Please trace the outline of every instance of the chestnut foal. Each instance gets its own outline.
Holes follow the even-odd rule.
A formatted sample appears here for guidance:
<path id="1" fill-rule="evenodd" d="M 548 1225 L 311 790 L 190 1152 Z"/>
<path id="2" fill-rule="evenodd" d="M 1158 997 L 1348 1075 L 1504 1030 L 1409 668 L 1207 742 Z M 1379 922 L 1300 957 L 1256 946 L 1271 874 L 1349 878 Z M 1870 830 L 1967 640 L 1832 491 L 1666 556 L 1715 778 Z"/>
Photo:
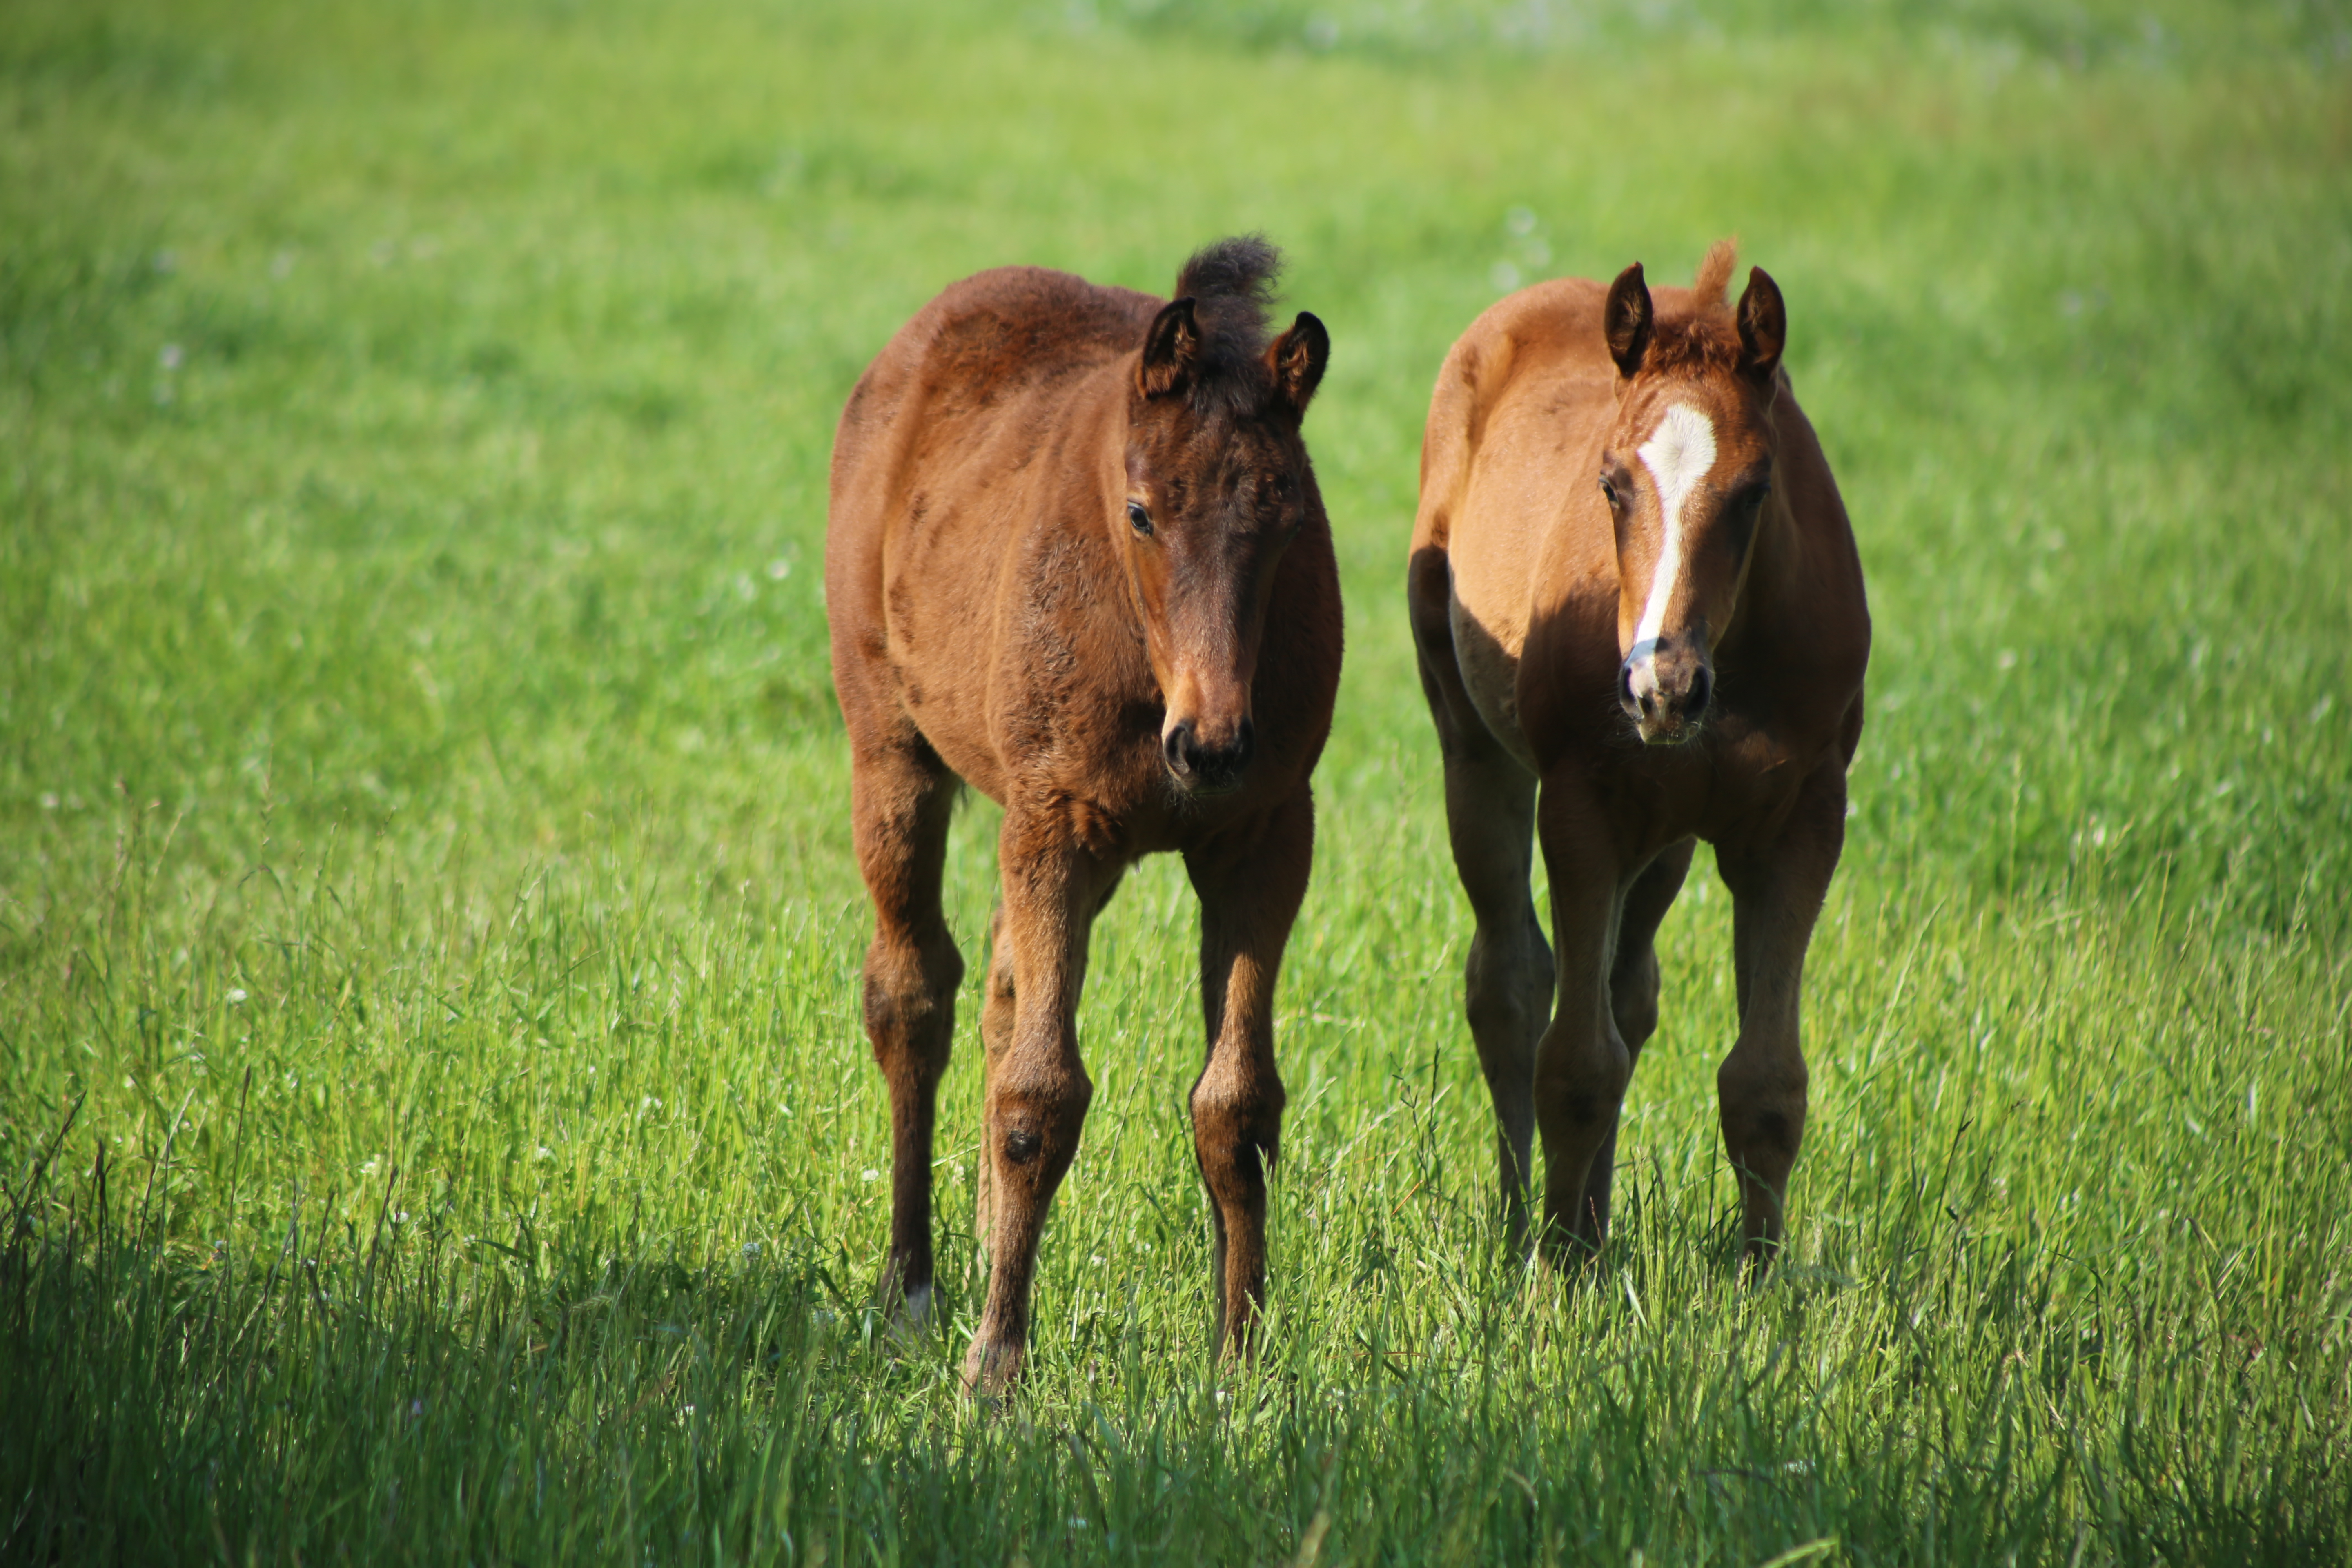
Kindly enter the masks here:
<path id="1" fill-rule="evenodd" d="M 934 1279 L 930 1193 L 935 1108 L 963 963 L 940 913 L 940 885 L 950 805 L 961 780 L 1002 804 L 1001 878 L 982 1022 L 986 1060 L 979 1226 L 992 1262 L 982 1318 L 962 1368 L 967 1386 L 991 1392 L 1010 1384 L 1024 1357 L 1035 1256 L 1048 1205 L 1076 1151 L 1092 1090 L 1074 1029 L 1092 925 L 1131 862 L 1152 851 L 1181 851 L 1198 898 L 1208 1059 L 1191 1093 L 1197 1156 L 1213 1216 L 1216 1344 L 1229 1351 L 1244 1341 L 1263 1294 L 1267 1168 L 1276 1154 L 1285 1095 L 1274 1058 L 1273 1007 L 1278 966 L 1308 879 L 1313 835 L 1309 776 L 1328 734 L 1341 659 L 1341 608 L 1331 538 L 1299 426 L 1328 359 L 1327 331 L 1308 313 L 1269 344 L 1265 319 L 1278 254 L 1254 237 L 1212 245 L 1184 265 L 1172 302 L 1035 268 L 987 271 L 948 289 L 896 334 L 851 393 L 834 447 L 825 582 L 836 689 L 852 745 L 855 843 L 877 915 L 865 968 L 865 1025 L 888 1087 L 893 1123 L 892 1223 L 879 1293 L 910 1321 L 928 1320 Z"/>
<path id="2" fill-rule="evenodd" d="M 1447 356 L 1428 418 L 1408 594 L 1421 672 L 1444 755 L 1452 850 L 1477 922 L 1465 965 L 1465 1008 L 1496 1111 L 1504 1213 L 1515 1241 L 1525 1238 L 1533 1131 L 1540 1128 L 1546 1160 L 1541 1242 L 1552 1253 L 1597 1247 L 1606 1236 L 1619 1110 L 1643 1046 L 1655 1027 L 1660 981 L 1653 938 L 1704 837 L 1734 899 L 1738 1037 L 1717 1072 L 1722 1135 L 1742 1193 L 1744 1256 L 1766 1266 L 1783 1236 L 1783 1198 L 1805 1124 L 1807 1079 L 1799 1028 L 1801 963 L 1843 844 L 1847 770 L 1862 731 L 1869 625 L 1858 555 L 1830 468 L 1781 369 L 1785 306 L 1770 277 L 1755 269 L 1735 311 L 1724 303 L 1734 250 L 1714 247 L 1693 289 L 1650 291 L 1636 263 L 1609 285 L 1563 279 L 1520 290 L 1485 311 Z M 1529 897 L 1530 833 L 1540 837 L 1554 908 L 1549 948 Z"/>

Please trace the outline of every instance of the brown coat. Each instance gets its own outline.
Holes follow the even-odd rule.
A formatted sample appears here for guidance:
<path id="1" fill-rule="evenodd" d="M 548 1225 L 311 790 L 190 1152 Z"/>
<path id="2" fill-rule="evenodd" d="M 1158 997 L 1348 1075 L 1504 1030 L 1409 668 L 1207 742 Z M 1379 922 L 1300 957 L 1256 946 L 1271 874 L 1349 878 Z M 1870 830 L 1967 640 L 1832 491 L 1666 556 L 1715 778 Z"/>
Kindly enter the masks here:
<path id="1" fill-rule="evenodd" d="M 1618 1107 L 1658 1005 L 1654 933 L 1681 883 L 1698 837 L 1712 843 L 1735 899 L 1741 1035 L 1719 1076 L 1727 1147 L 1742 1181 L 1750 1251 L 1776 1243 L 1806 1102 L 1796 1015 L 1803 951 L 1842 846 L 1845 772 L 1860 736 L 1869 626 L 1859 561 L 1833 478 L 1779 361 L 1786 321 L 1778 287 L 1758 270 L 1736 312 L 1722 303 L 1732 253 L 1723 245 L 1709 255 L 1697 288 L 1650 293 L 1637 266 L 1611 286 L 1569 279 L 1519 291 L 1483 314 L 1449 353 L 1431 405 L 1408 593 L 1423 680 L 1444 753 L 1453 850 L 1478 922 L 1466 969 L 1466 1007 L 1496 1107 L 1505 1204 L 1515 1226 L 1523 1224 L 1534 1129 L 1545 1134 L 1547 1235 L 1598 1243 L 1605 1234 Z M 1554 959 L 1528 900 L 1529 836 L 1540 836 L 1552 889 Z"/>
<path id="2" fill-rule="evenodd" d="M 1329 533 L 1298 426 L 1328 356 L 1328 337 L 1310 315 L 1268 346 L 1262 314 L 1276 258 L 1261 240 L 1210 247 L 1187 264 L 1173 303 L 1034 268 L 985 272 L 945 290 L 894 337 L 851 394 L 835 443 L 825 578 L 835 680 L 853 750 L 855 835 L 877 919 L 866 965 L 866 1026 L 893 1098 L 893 1225 L 881 1289 L 921 1318 L 932 1291 L 929 1184 L 935 1084 L 946 1062 L 961 963 L 938 909 L 948 809 L 958 779 L 1003 804 L 1002 881 L 983 1022 L 988 1059 L 982 1209 L 993 1272 L 967 1380 L 994 1388 L 1018 1373 L 1038 1230 L 1076 1146 L 1091 1089 L 1074 1037 L 1089 927 L 1129 862 L 1155 850 L 1182 852 L 1201 899 L 1209 1058 L 1192 1096 L 1198 1152 L 1218 1219 L 1219 1336 L 1244 1329 L 1263 1286 L 1263 1163 L 1277 1147 L 1283 1093 L 1271 1054 L 1274 978 L 1312 858 L 1310 774 L 1327 736 L 1340 661 L 1340 605 Z"/>

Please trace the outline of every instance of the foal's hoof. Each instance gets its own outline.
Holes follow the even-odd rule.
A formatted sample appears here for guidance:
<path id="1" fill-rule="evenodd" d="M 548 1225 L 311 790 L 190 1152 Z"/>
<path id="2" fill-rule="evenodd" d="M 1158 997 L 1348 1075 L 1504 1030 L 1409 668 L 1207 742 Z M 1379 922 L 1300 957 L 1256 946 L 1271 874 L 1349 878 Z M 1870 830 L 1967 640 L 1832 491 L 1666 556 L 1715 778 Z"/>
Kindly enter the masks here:
<path id="1" fill-rule="evenodd" d="M 1008 1394 L 1017 1382 L 1025 1354 L 1021 1343 L 994 1340 L 983 1335 L 974 1339 L 964 1360 L 961 1374 L 966 1392 L 978 1399 L 997 1399 Z"/>
<path id="2" fill-rule="evenodd" d="M 909 1347 L 929 1335 L 934 1321 L 933 1287 L 926 1285 L 906 1292 L 890 1307 L 886 1331 L 893 1344 L 902 1348 Z"/>
<path id="3" fill-rule="evenodd" d="M 1766 1284 L 1783 1250 L 1781 1243 L 1777 1239 L 1752 1237 L 1742 1247 L 1737 1268 L 1738 1277 L 1750 1287 L 1759 1288 Z"/>
<path id="4" fill-rule="evenodd" d="M 1546 1235 L 1541 1245 L 1534 1249 L 1531 1260 L 1537 1271 L 1549 1273 L 1562 1279 L 1571 1280 L 1584 1278 L 1601 1269 L 1606 1237 L 1598 1238 L 1581 1232 L 1553 1230 Z"/>

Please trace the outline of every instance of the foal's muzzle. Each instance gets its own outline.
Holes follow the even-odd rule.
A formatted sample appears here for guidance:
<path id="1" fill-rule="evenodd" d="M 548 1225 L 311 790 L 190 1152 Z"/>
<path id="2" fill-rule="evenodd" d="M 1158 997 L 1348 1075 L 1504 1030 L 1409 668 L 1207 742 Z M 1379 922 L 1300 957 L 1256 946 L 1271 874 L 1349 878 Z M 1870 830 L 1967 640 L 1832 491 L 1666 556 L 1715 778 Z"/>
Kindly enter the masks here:
<path id="1" fill-rule="evenodd" d="M 1618 686 L 1619 701 L 1646 744 L 1674 745 L 1686 741 L 1696 733 L 1713 696 L 1713 675 L 1706 652 L 1693 641 L 1658 639 L 1638 645 L 1621 665 Z"/>
<path id="2" fill-rule="evenodd" d="M 1222 744 L 1206 742 L 1190 720 L 1171 722 L 1163 732 L 1163 759 L 1171 776 L 1191 793 L 1204 795 L 1228 793 L 1238 786 L 1255 751 L 1254 723 L 1244 715 Z"/>

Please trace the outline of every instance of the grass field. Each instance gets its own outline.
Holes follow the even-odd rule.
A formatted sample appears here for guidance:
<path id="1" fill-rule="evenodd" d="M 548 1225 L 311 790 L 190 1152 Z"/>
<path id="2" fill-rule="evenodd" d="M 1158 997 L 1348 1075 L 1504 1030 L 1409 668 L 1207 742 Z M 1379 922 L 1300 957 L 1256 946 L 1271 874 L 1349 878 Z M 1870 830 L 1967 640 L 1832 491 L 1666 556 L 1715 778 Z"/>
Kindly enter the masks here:
<path id="1" fill-rule="evenodd" d="M 1010 4 L 249 4 L 13 0 L 0 14 L 0 1560 L 23 1563 L 2317 1563 L 2352 1552 L 2352 15 L 2341 6 L 1904 0 Z M 1080 1027 L 1097 1089 L 1087 1141 L 1046 1237 L 1030 1379 L 1006 1408 L 974 1410 L 953 1375 L 979 1298 L 970 1226 L 978 998 L 969 986 L 941 1116 L 947 1334 L 895 1345 L 866 1308 L 886 1226 L 887 1112 L 855 1012 L 865 927 L 818 589 L 827 447 L 842 396 L 891 329 L 950 279 L 1020 260 L 1162 292 L 1193 245 L 1254 227 L 1288 247 L 1288 299 L 1328 321 L 1336 353 L 1307 431 L 1340 543 L 1350 637 L 1314 883 L 1283 982 L 1280 1054 L 1291 1092 L 1264 1359 L 1219 1375 L 1207 1363 L 1206 1225 L 1181 1106 L 1200 1050 L 1191 895 L 1173 863 L 1144 867 L 1104 918 Z M 1467 917 L 1445 855 L 1435 752 L 1412 673 L 1401 592 L 1425 395 L 1452 337 L 1514 281 L 1644 263 L 1671 281 L 1731 230 L 1788 294 L 1791 369 L 1846 490 L 1878 628 L 1848 851 L 1809 969 L 1814 1111 L 1792 1195 L 1792 1260 L 1761 1290 L 1734 1283 L 1712 1073 L 1733 1032 L 1727 901 L 1705 863 L 1664 931 L 1665 1015 L 1628 1102 L 1620 1221 L 1604 1266 L 1571 1282 L 1510 1268 L 1490 1219 L 1490 1120 L 1458 1002 Z M 992 893 L 994 808 L 975 800 L 956 828 L 950 914 L 977 975 Z"/>

